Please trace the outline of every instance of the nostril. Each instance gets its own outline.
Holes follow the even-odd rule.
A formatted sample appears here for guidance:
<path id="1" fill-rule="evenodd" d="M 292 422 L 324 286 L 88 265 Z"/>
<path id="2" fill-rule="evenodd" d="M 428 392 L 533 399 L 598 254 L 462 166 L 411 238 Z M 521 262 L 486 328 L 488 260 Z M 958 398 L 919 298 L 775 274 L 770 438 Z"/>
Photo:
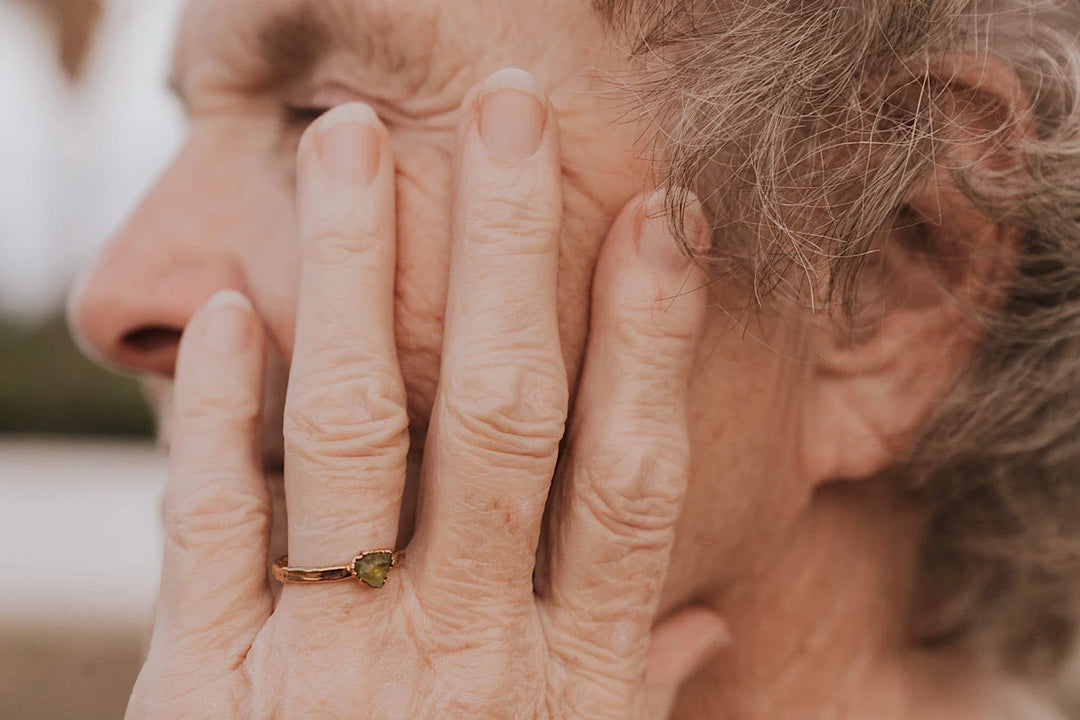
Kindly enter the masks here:
<path id="1" fill-rule="evenodd" d="M 176 328 L 164 326 L 150 326 L 136 329 L 125 334 L 121 339 L 121 343 L 124 348 L 139 354 L 155 354 L 163 350 L 172 350 L 178 345 L 181 338 L 182 332 Z"/>

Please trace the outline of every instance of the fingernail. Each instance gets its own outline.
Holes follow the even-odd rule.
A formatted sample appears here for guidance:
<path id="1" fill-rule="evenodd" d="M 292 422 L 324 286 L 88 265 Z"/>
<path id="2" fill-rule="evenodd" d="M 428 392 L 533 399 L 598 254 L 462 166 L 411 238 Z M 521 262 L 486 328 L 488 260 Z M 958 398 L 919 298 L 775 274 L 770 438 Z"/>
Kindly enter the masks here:
<path id="1" fill-rule="evenodd" d="M 218 292 L 206 303 L 205 340 L 209 349 L 224 354 L 236 353 L 244 348 L 251 336 L 251 317 L 254 311 L 250 300 L 242 294 L 234 290 L 226 289 Z"/>
<path id="2" fill-rule="evenodd" d="M 378 130 L 378 118 L 374 111 L 364 103 L 354 102 L 336 107 L 323 118 L 319 137 L 320 157 L 325 170 L 330 176 L 349 182 L 364 185 L 371 183 L 380 167 L 382 139 Z"/>
<path id="3" fill-rule="evenodd" d="M 532 75 L 522 69 L 508 68 L 496 72 L 487 79 L 482 90 L 479 123 L 479 132 L 482 141 L 489 151 L 508 161 L 521 161 L 533 155 L 539 149 L 544 129 L 546 100 L 543 90 Z"/>
<path id="4" fill-rule="evenodd" d="M 653 193 L 643 202 L 638 233 L 638 250 L 642 257 L 653 266 L 669 272 L 685 272 L 691 265 L 690 257 L 679 244 L 670 228 L 666 196 L 666 191 L 661 189 Z M 700 202 L 692 194 L 688 199 L 684 214 L 685 234 L 692 249 L 700 249 L 707 235 L 708 227 L 702 212 Z"/>

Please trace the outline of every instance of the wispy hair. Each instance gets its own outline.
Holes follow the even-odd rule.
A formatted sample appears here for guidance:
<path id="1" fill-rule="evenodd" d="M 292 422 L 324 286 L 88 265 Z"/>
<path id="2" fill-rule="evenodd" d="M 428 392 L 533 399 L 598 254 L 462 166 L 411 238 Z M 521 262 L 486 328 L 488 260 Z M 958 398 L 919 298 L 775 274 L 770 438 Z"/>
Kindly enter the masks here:
<path id="1" fill-rule="evenodd" d="M 714 243 L 700 258 L 716 279 L 745 284 L 748 309 L 763 311 L 782 299 L 848 323 L 860 317 L 860 285 L 883 233 L 901 218 L 913 190 L 935 170 L 950 172 L 959 188 L 989 217 L 1023 231 L 1016 271 L 1001 288 L 1003 302 L 966 309 L 980 344 L 976 355 L 926 423 L 913 446 L 887 475 L 932 514 L 911 636 L 918 644 L 979 649 L 1013 670 L 1035 674 L 1059 665 L 1080 623 L 1080 45 L 1080 4 L 1072 0 L 671 0 L 664 2 L 597 0 L 600 8 L 629 40 L 642 70 L 631 88 L 655 122 L 657 143 L 671 187 L 695 191 L 714 220 Z M 957 160 L 956 110 L 964 100 L 940 70 L 940 59 L 959 54 L 995 59 L 1014 71 L 1030 100 L 1029 118 L 1003 113 L 984 139 L 1013 137 L 1020 120 L 1030 128 L 1016 149 L 1016 168 L 973 167 Z M 668 198 L 677 219 L 687 194 L 675 189 Z"/>

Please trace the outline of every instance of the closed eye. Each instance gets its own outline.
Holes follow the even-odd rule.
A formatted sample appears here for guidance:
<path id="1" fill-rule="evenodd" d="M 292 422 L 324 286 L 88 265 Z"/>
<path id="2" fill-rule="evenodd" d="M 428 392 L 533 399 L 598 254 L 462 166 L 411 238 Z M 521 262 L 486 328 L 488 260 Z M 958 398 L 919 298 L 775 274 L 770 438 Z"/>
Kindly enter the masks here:
<path id="1" fill-rule="evenodd" d="M 289 128 L 303 128 L 309 125 L 331 109 L 328 107 L 285 105 L 282 109 L 283 121 Z"/>

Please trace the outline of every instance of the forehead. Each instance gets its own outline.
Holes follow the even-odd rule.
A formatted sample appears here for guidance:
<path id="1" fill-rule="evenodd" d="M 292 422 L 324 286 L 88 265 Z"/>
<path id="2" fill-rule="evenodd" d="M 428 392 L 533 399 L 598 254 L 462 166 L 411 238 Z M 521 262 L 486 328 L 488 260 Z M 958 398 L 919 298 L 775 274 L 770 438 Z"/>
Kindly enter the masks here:
<path id="1" fill-rule="evenodd" d="M 397 90 L 412 93 L 421 82 L 443 83 L 481 56 L 491 56 L 496 65 L 530 61 L 542 54 L 565 51 L 575 42 L 580 43 L 583 20 L 596 20 L 588 0 L 188 0 L 176 50 L 176 74 L 188 86 L 203 72 L 212 72 L 253 85 L 283 80 L 282 74 L 301 75 L 332 57 L 351 67 L 394 74 Z"/>
<path id="2" fill-rule="evenodd" d="M 176 48 L 175 67 L 186 83 L 197 82 L 202 72 L 226 71 L 226 75 L 240 83 L 254 85 L 279 80 L 282 72 L 299 74 L 308 71 L 314 63 L 328 55 L 347 54 L 369 67 L 374 61 L 389 68 L 415 67 L 428 55 L 438 27 L 437 18 L 421 3 L 399 3 L 369 0 L 190 0 L 186 7 Z M 412 37 L 414 42 L 401 42 L 406 37 Z"/>

